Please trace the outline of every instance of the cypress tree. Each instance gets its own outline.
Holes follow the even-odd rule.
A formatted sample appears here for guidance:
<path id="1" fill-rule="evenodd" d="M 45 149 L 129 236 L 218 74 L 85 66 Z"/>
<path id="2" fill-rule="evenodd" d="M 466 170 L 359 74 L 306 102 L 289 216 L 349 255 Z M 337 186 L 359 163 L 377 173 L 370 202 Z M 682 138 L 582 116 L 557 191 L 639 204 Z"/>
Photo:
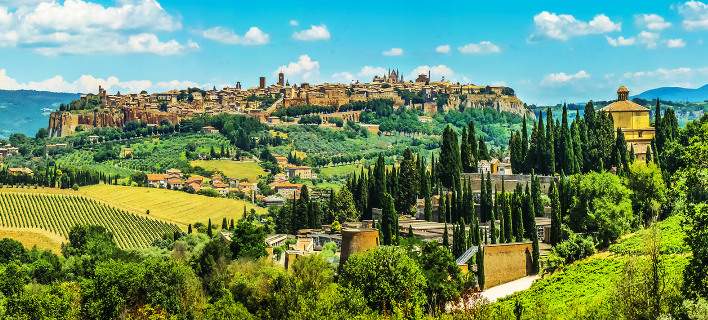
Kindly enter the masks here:
<path id="1" fill-rule="evenodd" d="M 544 209 L 543 204 L 541 200 L 541 190 L 539 178 L 532 173 L 531 180 L 532 178 L 531 190 L 531 194 L 535 213 L 537 217 L 544 217 Z"/>
<path id="2" fill-rule="evenodd" d="M 546 134 L 546 147 L 545 151 L 546 155 L 546 175 L 552 175 L 556 171 L 555 164 L 556 161 L 555 156 L 555 130 L 553 124 L 553 119 L 552 112 L 549 106 L 546 113 L 547 117 L 546 125 L 547 123 Z"/>
<path id="3" fill-rule="evenodd" d="M 529 144 L 527 124 L 527 120 L 526 115 L 524 115 L 522 124 L 521 137 L 520 156 L 521 156 L 520 160 L 523 165 L 522 171 L 520 172 L 525 173 L 530 172 L 530 168 L 528 165 L 528 152 Z"/>
<path id="4" fill-rule="evenodd" d="M 502 205 L 503 203 L 502 209 L 502 213 L 504 217 L 504 222 L 503 226 L 504 232 L 504 242 L 508 243 L 512 242 L 512 225 L 511 200 L 509 195 L 505 191 L 504 181 L 502 178 Z"/>
<path id="5" fill-rule="evenodd" d="M 482 138 L 480 138 L 479 141 L 478 151 L 479 155 L 479 160 L 491 160 L 491 156 L 490 155 L 487 147 L 486 144 Z"/>
<path id="6" fill-rule="evenodd" d="M 460 231 L 459 241 L 460 243 L 460 251 L 458 255 L 456 256 L 458 257 L 464 253 L 468 248 L 467 243 L 468 245 L 468 241 L 466 231 L 466 227 L 465 220 L 461 219 L 459 231 Z"/>
<path id="7" fill-rule="evenodd" d="M 471 164 L 469 144 L 468 139 L 467 128 L 463 127 L 461 138 L 461 145 L 460 147 L 462 168 L 463 172 L 471 172 Z"/>
<path id="8" fill-rule="evenodd" d="M 548 162 L 546 149 L 547 143 L 545 132 L 546 129 L 544 125 L 543 118 L 543 112 L 539 110 L 538 123 L 536 130 L 535 147 L 534 151 L 536 156 L 535 160 L 536 162 L 534 167 L 537 172 L 546 172 L 545 168 Z"/>
<path id="9" fill-rule="evenodd" d="M 187 233 L 190 234 L 192 233 L 192 225 L 190 224 L 188 224 L 188 228 Z"/>
<path id="10" fill-rule="evenodd" d="M 438 222 L 447 222 L 446 219 L 446 205 L 445 201 L 446 195 L 440 194 L 439 193 L 438 210 Z"/>
<path id="11" fill-rule="evenodd" d="M 514 191 L 512 195 L 513 202 L 512 207 L 512 226 L 514 237 L 516 242 L 522 241 L 524 237 L 524 222 L 523 197 L 523 193 L 521 185 L 517 183 Z"/>
<path id="12" fill-rule="evenodd" d="M 208 222 L 207 234 L 209 238 L 212 238 L 213 236 L 212 225 L 211 220 L 209 217 Z"/>
<path id="13" fill-rule="evenodd" d="M 486 206 L 486 177 L 483 172 L 481 175 L 480 187 L 480 191 L 479 216 L 481 222 L 485 222 L 488 221 L 487 211 L 488 209 Z"/>
<path id="14" fill-rule="evenodd" d="M 221 229 L 224 230 L 228 229 L 228 223 L 226 218 L 224 217 L 222 221 L 222 224 Z"/>
<path id="15" fill-rule="evenodd" d="M 657 146 L 662 147 L 665 140 L 665 131 L 662 125 L 662 121 L 660 107 L 660 101 L 661 100 L 657 99 L 655 107 L 654 116 L 655 120 L 654 122 L 655 134 L 655 138 L 657 141 Z"/>
<path id="16" fill-rule="evenodd" d="M 398 228 L 394 223 L 395 218 L 394 215 L 396 214 L 394 206 L 394 201 L 390 194 L 386 193 L 383 196 L 383 205 L 381 217 L 381 226 L 383 242 L 384 245 L 392 245 L 394 240 L 394 228 Z"/>
<path id="17" fill-rule="evenodd" d="M 443 247 L 449 250 L 449 241 L 448 236 L 449 238 L 448 232 L 448 228 L 447 223 L 445 223 L 444 228 L 442 243 Z"/>
<path id="18" fill-rule="evenodd" d="M 478 248 L 476 260 L 477 268 L 477 276 L 478 280 L 477 282 L 480 288 L 480 290 L 484 290 L 485 284 L 484 260 L 483 246 L 479 243 Z"/>
<path id="19" fill-rule="evenodd" d="M 646 164 L 648 164 L 652 163 L 652 151 L 651 146 L 647 146 L 647 148 L 645 158 Z"/>
<path id="20" fill-rule="evenodd" d="M 412 152 L 410 148 L 407 148 L 404 152 L 400 167 L 400 170 L 398 176 L 398 194 L 400 205 L 399 211 L 403 214 L 414 214 L 417 201 L 418 185 L 418 177 Z"/>
<path id="21" fill-rule="evenodd" d="M 552 180 L 549 190 L 549 197 L 551 201 L 551 225 L 550 240 L 552 245 L 558 244 L 561 240 L 561 224 L 560 205 L 558 188 L 555 183 L 555 180 Z"/>
<path id="22" fill-rule="evenodd" d="M 501 238 L 502 233 L 500 227 L 499 234 L 497 231 L 496 224 L 496 220 L 498 216 L 498 210 L 499 208 L 497 199 L 498 201 L 496 190 L 495 191 L 494 196 L 495 200 L 493 206 L 493 210 L 491 210 L 492 216 L 491 214 L 490 225 L 491 243 L 496 245 L 497 241 L 497 235 L 498 233 L 500 238 Z M 500 222 L 500 226 L 502 226 L 502 222 Z"/>
<path id="23" fill-rule="evenodd" d="M 538 235 L 536 231 L 536 225 L 534 220 L 533 227 L 532 225 L 534 232 L 532 232 L 532 259 L 533 263 L 532 268 L 533 273 L 537 274 L 540 270 L 540 255 L 539 240 Z"/>
<path id="24" fill-rule="evenodd" d="M 523 196 L 523 204 L 524 202 L 523 208 L 524 224 L 525 238 L 532 239 L 533 233 L 536 231 L 532 228 L 535 223 L 535 217 L 533 201 L 530 190 L 529 191 L 529 186 L 527 183 L 526 187 L 525 192 Z"/>
<path id="25" fill-rule="evenodd" d="M 414 237 L 413 228 L 412 230 L 412 225 L 409 224 L 408 229 L 408 233 L 407 237 L 410 239 L 412 239 Z"/>
<path id="26" fill-rule="evenodd" d="M 234 230 L 235 226 L 234 228 L 234 219 L 230 219 L 229 231 L 230 230 Z"/>
<path id="27" fill-rule="evenodd" d="M 476 136 L 476 131 L 475 126 L 473 121 L 468 122 L 468 131 L 467 129 L 468 137 L 468 144 L 470 155 L 470 172 L 477 172 L 478 168 L 477 167 L 477 162 L 479 159 L 478 147 L 476 143 L 477 139 Z"/>
<path id="28" fill-rule="evenodd" d="M 428 221 L 432 221 L 432 206 L 431 197 L 428 195 L 426 195 L 425 198 L 424 217 L 425 220 Z"/>
<path id="29" fill-rule="evenodd" d="M 460 178 L 461 167 L 460 152 L 457 135 L 449 124 L 444 130 L 440 152 L 439 166 L 440 170 L 438 173 L 443 186 L 451 189 Z"/>

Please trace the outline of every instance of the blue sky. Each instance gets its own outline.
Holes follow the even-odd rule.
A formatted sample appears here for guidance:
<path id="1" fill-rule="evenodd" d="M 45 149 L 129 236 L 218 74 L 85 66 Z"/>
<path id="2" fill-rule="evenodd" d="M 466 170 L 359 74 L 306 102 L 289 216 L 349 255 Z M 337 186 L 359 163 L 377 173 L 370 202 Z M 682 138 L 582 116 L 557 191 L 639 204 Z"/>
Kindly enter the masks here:
<path id="1" fill-rule="evenodd" d="M 266 75 L 271 83 L 277 70 L 284 70 L 291 83 L 366 80 L 388 68 L 398 68 L 408 79 L 431 68 L 434 80 L 443 77 L 454 81 L 512 86 L 523 100 L 532 103 L 553 103 L 613 98 L 616 87 L 625 83 L 635 94 L 652 87 L 673 85 L 695 87 L 708 83 L 708 4 L 699 1 L 506 1 L 497 3 L 465 1 L 448 2 L 442 5 L 415 1 L 240 1 L 70 0 L 64 1 L 0 0 L 0 89 L 30 88 L 57 91 L 94 91 L 99 83 L 113 91 L 157 91 L 193 85 L 206 87 L 232 85 L 238 80 L 248 87 L 257 84 L 258 75 Z"/>

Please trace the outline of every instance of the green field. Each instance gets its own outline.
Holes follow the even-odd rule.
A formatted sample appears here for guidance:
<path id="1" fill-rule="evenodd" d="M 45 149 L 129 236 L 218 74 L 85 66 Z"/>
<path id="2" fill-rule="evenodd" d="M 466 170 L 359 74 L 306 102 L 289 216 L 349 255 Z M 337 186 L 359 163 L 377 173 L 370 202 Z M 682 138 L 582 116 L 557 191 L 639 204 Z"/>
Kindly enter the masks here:
<path id="1" fill-rule="evenodd" d="M 210 197 L 183 192 L 163 189 L 106 185 L 95 185 L 81 188 L 78 193 L 127 210 L 144 214 L 149 210 L 150 217 L 178 224 L 185 229 L 187 225 L 197 222 L 207 223 L 210 217 L 213 223 L 220 223 L 223 218 L 232 219 L 237 219 L 242 216 L 245 206 L 249 211 L 252 207 L 258 213 L 264 213 L 265 209 L 242 200 Z"/>
<path id="2" fill-rule="evenodd" d="M 259 177 L 267 175 L 257 162 L 253 161 L 243 161 L 221 160 L 196 160 L 191 162 L 192 167 L 201 167 L 210 171 L 219 171 L 229 178 L 238 179 L 246 179 L 250 182 L 258 182 Z"/>
<path id="3" fill-rule="evenodd" d="M 29 229 L 31 234 L 36 229 L 45 230 L 62 237 L 66 238 L 71 228 L 77 225 L 86 225 L 90 224 L 103 226 L 112 232 L 119 247 L 124 248 L 140 248 L 150 246 L 154 240 L 159 239 L 165 234 L 179 230 L 175 224 L 166 223 L 155 219 L 131 213 L 108 205 L 87 197 L 78 195 L 35 193 L 38 191 L 32 189 L 20 190 L 0 190 L 0 226 L 7 228 L 20 229 Z"/>
<path id="4" fill-rule="evenodd" d="M 339 177 L 346 177 L 354 173 L 359 174 L 361 170 L 364 166 L 358 162 L 354 164 L 339 165 L 326 167 L 321 167 L 319 176 L 322 178 L 327 179 Z"/>
<path id="5" fill-rule="evenodd" d="M 612 300 L 616 299 L 615 286 L 620 279 L 624 265 L 628 260 L 641 255 L 644 246 L 642 239 L 647 231 L 642 230 L 625 237 L 616 244 L 611 246 L 609 251 L 602 252 L 572 264 L 559 271 L 549 275 L 545 275 L 527 290 L 515 294 L 501 300 L 493 305 L 498 316 L 504 316 L 513 315 L 513 308 L 518 299 L 524 304 L 524 314 L 529 316 L 546 314 L 551 315 L 555 319 L 566 319 L 585 318 L 598 311 L 608 309 Z M 682 240 L 684 236 L 680 226 L 681 217 L 675 216 L 659 223 L 661 238 L 661 245 L 662 259 L 665 269 L 667 284 L 680 284 L 682 280 L 682 270 L 687 264 L 690 253 L 689 249 Z"/>

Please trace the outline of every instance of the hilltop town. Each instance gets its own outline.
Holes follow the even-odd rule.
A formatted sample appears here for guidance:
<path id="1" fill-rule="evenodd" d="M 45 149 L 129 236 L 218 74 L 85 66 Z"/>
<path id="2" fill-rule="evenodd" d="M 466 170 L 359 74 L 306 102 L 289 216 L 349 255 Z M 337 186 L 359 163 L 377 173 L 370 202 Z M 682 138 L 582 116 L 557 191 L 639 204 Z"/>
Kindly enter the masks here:
<path id="1" fill-rule="evenodd" d="M 239 81 L 235 86 L 209 90 L 190 88 L 150 94 L 146 92 L 123 94 L 109 94 L 100 86 L 97 94 L 86 94 L 69 104 L 60 106 L 59 110 L 50 114 L 48 127 L 50 136 L 55 137 L 70 135 L 78 130 L 105 127 L 121 127 L 131 121 L 139 121 L 155 126 L 165 121 L 175 124 L 181 120 L 200 114 L 218 114 L 223 113 L 248 115 L 257 118 L 262 122 L 279 122 L 281 118 L 273 115 L 278 109 L 299 106 L 316 106 L 315 111 L 344 119 L 358 122 L 361 104 L 356 104 L 381 98 L 393 101 L 394 107 L 410 107 L 428 114 L 460 108 L 488 108 L 520 114 L 528 113 L 524 103 L 515 94 L 513 89 L 509 87 L 454 83 L 444 79 L 433 81 L 430 74 L 421 74 L 413 81 L 406 81 L 398 70 L 389 70 L 384 76 L 375 76 L 369 83 L 355 83 L 290 84 L 283 73 L 279 73 L 276 83 L 268 85 L 266 77 L 260 77 L 258 87 L 244 89 Z"/>

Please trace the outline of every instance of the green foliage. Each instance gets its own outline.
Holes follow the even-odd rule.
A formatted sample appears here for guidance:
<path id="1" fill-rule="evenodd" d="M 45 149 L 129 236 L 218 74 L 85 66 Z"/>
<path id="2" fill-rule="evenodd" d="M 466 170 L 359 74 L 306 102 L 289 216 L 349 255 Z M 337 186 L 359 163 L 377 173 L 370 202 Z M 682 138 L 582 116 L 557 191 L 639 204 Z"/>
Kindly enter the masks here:
<path id="1" fill-rule="evenodd" d="M 563 241 L 554 246 L 547 258 L 547 266 L 546 270 L 552 272 L 564 265 L 570 264 L 589 256 L 595 253 L 595 245 L 591 239 L 587 237 L 578 235 L 571 232 L 569 239 Z"/>
<path id="2" fill-rule="evenodd" d="M 446 304 L 455 300 L 459 297 L 463 287 L 463 278 L 460 269 L 457 265 L 455 259 L 449 250 L 434 241 L 423 243 L 419 253 L 416 254 L 416 258 L 425 277 L 427 286 L 425 291 L 427 299 L 427 307 L 434 315 L 443 310 Z"/>
<path id="3" fill-rule="evenodd" d="M 230 246 L 233 259 L 244 258 L 257 259 L 266 255 L 265 246 L 266 248 L 265 240 L 266 232 L 263 226 L 255 222 L 249 221 L 245 219 L 241 219 L 236 225 L 235 228 Z"/>
<path id="4" fill-rule="evenodd" d="M 637 219 L 645 225 L 647 225 L 659 217 L 660 210 L 666 201 L 666 185 L 663 180 L 661 172 L 657 165 L 653 163 L 647 164 L 637 161 L 630 166 L 630 171 L 627 186 L 633 191 L 631 199 L 634 213 L 638 215 Z"/>
<path id="5" fill-rule="evenodd" d="M 592 172 L 584 175 L 575 175 L 570 178 L 574 189 L 570 209 L 570 228 L 577 232 L 588 232 L 595 236 L 601 247 L 606 247 L 629 230 L 635 218 L 632 212 L 631 203 L 631 190 L 624 186 L 618 176 L 607 172 Z"/>
<path id="6" fill-rule="evenodd" d="M 384 246 L 349 257 L 340 274 L 339 283 L 345 288 L 355 289 L 365 293 L 365 298 L 369 307 L 384 314 L 400 314 L 405 318 L 419 318 L 422 314 L 422 309 L 425 299 L 426 278 L 415 260 L 409 257 L 406 251 L 400 248 Z"/>

